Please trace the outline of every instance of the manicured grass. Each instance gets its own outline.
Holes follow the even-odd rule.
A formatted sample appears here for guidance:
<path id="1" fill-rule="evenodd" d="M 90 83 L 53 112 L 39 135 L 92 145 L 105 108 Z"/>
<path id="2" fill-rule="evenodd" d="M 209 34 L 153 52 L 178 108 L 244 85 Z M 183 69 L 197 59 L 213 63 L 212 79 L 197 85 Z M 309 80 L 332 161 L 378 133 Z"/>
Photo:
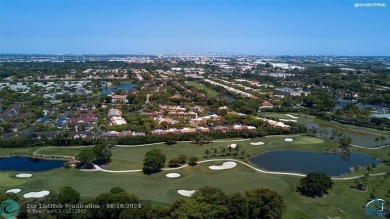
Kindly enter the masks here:
<path id="1" fill-rule="evenodd" d="M 127 148 L 121 147 L 117 147 L 112 150 L 112 163 L 105 165 L 104 168 L 112 170 L 138 169 L 142 168 L 143 158 L 147 151 L 154 149 L 160 149 L 167 157 L 167 166 L 170 159 L 175 158 L 182 154 L 188 157 L 195 156 L 201 159 L 210 159 L 215 157 L 211 155 L 207 158 L 205 156 L 205 150 L 213 148 L 227 148 L 228 144 L 234 143 L 238 145 L 240 151 L 243 150 L 246 152 L 245 159 L 248 155 L 250 156 L 271 150 L 290 149 L 294 149 L 312 151 L 318 151 L 323 152 L 327 148 L 331 148 L 336 147 L 334 143 L 330 141 L 325 142 L 321 139 L 303 136 L 297 136 L 291 137 L 295 140 L 304 143 L 296 147 L 300 143 L 290 142 L 285 142 L 283 137 L 271 136 L 273 137 L 254 139 L 250 139 L 243 141 L 239 141 L 215 142 L 210 144 L 198 145 L 186 142 L 180 142 L 174 145 L 159 144 L 150 146 L 138 147 L 131 147 Z M 257 142 L 260 141 L 265 142 L 265 145 L 258 146 L 250 145 L 250 142 Z M 217 154 L 217 158 L 225 157 Z"/>
<path id="2" fill-rule="evenodd" d="M 381 136 L 379 135 L 384 135 L 385 137 L 390 135 L 390 131 L 387 131 L 376 129 L 364 127 L 351 125 L 347 124 L 343 124 L 335 121 L 327 121 L 320 119 L 314 117 L 309 115 L 307 117 L 305 114 L 293 113 L 281 113 L 265 112 L 261 112 L 257 115 L 260 117 L 268 117 L 280 119 L 291 119 L 299 121 L 297 122 L 308 123 L 316 123 L 325 125 L 331 127 L 337 127 L 348 130 L 367 134 Z M 288 114 L 298 117 L 297 119 L 291 118 L 285 115 Z"/>
<path id="3" fill-rule="evenodd" d="M 198 89 L 202 90 L 206 92 L 208 96 L 210 96 L 214 97 L 219 95 L 219 93 L 214 90 L 213 90 L 209 88 L 203 84 L 199 83 L 195 81 L 187 81 L 186 83 L 189 85 L 196 87 Z"/>
<path id="4" fill-rule="evenodd" d="M 372 189 L 377 188 L 376 196 L 386 198 L 387 190 L 385 189 L 390 188 L 390 184 L 389 180 L 383 182 L 383 177 L 370 177 L 368 185 L 370 192 L 360 192 L 350 188 L 354 181 L 339 181 L 335 182 L 334 187 L 329 194 L 322 198 L 310 198 L 301 196 L 295 191 L 296 187 L 299 183 L 300 177 L 272 175 L 259 173 L 241 164 L 231 170 L 217 171 L 208 170 L 208 166 L 214 164 L 220 164 L 221 162 L 199 164 L 194 167 L 189 167 L 179 170 L 173 171 L 181 174 L 181 177 L 175 179 L 165 178 L 166 171 L 149 176 L 144 175 L 141 173 L 122 173 L 82 172 L 75 169 L 65 169 L 54 171 L 36 173 L 33 178 L 25 179 L 20 179 L 24 184 L 17 187 L 22 189 L 21 195 L 27 192 L 47 189 L 56 191 L 63 186 L 71 185 L 75 189 L 80 192 L 83 200 L 90 199 L 101 193 L 109 191 L 112 187 L 117 186 L 124 187 L 126 191 L 134 194 L 142 199 L 146 199 L 161 203 L 170 203 L 181 196 L 176 191 L 180 189 L 197 189 L 203 186 L 210 186 L 223 189 L 226 193 L 241 192 L 262 187 L 268 188 L 278 192 L 283 196 L 287 207 L 284 218 L 325 218 L 328 216 L 332 218 L 336 217 L 347 218 L 363 218 L 364 212 L 363 206 L 369 198 Z M 2 183 L 0 191 L 4 191 L 11 188 L 8 184 L 5 188 Z"/>
<path id="5" fill-rule="evenodd" d="M 0 185 L 5 185 L 10 187 L 12 186 L 16 186 L 24 183 L 26 182 L 22 180 L 24 179 L 20 179 L 15 177 L 11 177 L 9 173 L 0 172 Z"/>
<path id="6" fill-rule="evenodd" d="M 33 173 L 33 177 L 23 179 L 11 178 L 8 172 L 0 173 L 0 193 L 16 187 L 22 189 L 21 196 L 27 192 L 45 190 L 58 191 L 61 187 L 69 185 L 81 193 L 82 200 L 89 200 L 102 193 L 107 192 L 114 186 L 119 186 L 136 195 L 143 200 L 150 200 L 155 203 L 162 204 L 171 203 L 178 198 L 185 198 L 175 192 L 180 189 L 192 190 L 205 186 L 210 186 L 223 189 L 226 193 L 241 192 L 262 187 L 277 191 L 283 196 L 287 207 L 284 218 L 354 218 L 364 218 L 364 205 L 370 197 L 370 193 L 376 188 L 375 195 L 380 198 L 389 199 L 387 191 L 390 186 L 390 180 L 384 181 L 383 176 L 369 177 L 368 192 L 360 192 L 350 188 L 353 184 L 353 180 L 343 181 L 336 181 L 329 195 L 322 198 L 313 198 L 303 197 L 295 191 L 301 177 L 266 174 L 257 172 L 241 164 L 230 170 L 216 171 L 209 170 L 208 166 L 223 163 L 219 161 L 199 164 L 194 167 L 186 167 L 182 169 L 173 171 L 165 171 L 149 176 L 139 173 L 116 173 L 94 172 L 83 172 L 73 168 Z M 198 157 L 202 160 L 211 158 L 204 158 L 205 149 L 225 147 L 229 144 L 234 143 L 238 144 L 241 150 L 245 150 L 246 154 L 253 155 L 268 151 L 288 149 L 322 152 L 326 149 L 338 147 L 336 143 L 331 141 L 312 137 L 293 135 L 285 136 L 269 136 L 264 138 L 250 139 L 243 141 L 233 141 L 228 139 L 224 142 L 216 142 L 205 145 L 195 145 L 191 143 L 181 142 L 174 145 L 161 144 L 129 148 L 117 147 L 113 149 L 112 163 L 102 167 L 106 169 L 119 170 L 141 168 L 143 158 L 146 152 L 155 148 L 161 149 L 167 156 L 167 161 L 181 154 Z M 49 147 L 39 150 L 38 154 L 74 156 L 83 148 Z M 376 150 L 353 148 L 354 152 L 369 154 L 383 160 L 390 160 L 387 154 L 390 152 L 390 148 Z M 372 172 L 382 172 L 389 169 L 389 165 L 381 164 Z M 182 174 L 179 178 L 171 179 L 164 176 L 170 172 L 176 172 Z M 265 145 L 255 146 L 249 143 L 258 141 L 265 142 Z M 363 169 L 361 171 L 347 175 L 365 174 L 367 171 Z M 293 142 L 284 142 L 286 137 L 293 138 Z M 20 149 L 6 150 L 10 154 Z M 25 152 L 32 154 L 37 148 Z"/>
<path id="7" fill-rule="evenodd" d="M 42 149 L 40 149 L 37 153 L 40 155 L 61 156 L 70 156 L 74 157 L 82 150 L 88 147 L 47 147 Z"/>
<path id="8" fill-rule="evenodd" d="M 61 187 L 69 185 L 81 193 L 82 200 L 89 200 L 104 192 L 108 192 L 112 187 L 117 186 L 125 188 L 127 192 L 133 193 L 143 200 L 150 200 L 157 204 L 163 204 L 171 203 L 178 198 L 186 198 L 177 194 L 177 190 L 182 189 L 192 190 L 205 186 L 220 188 L 229 194 L 236 192 L 241 192 L 262 187 L 274 190 L 282 195 L 287 207 L 283 218 L 364 218 L 364 206 L 370 198 L 370 193 L 376 190 L 375 194 L 378 198 L 389 199 L 390 195 L 386 192 L 390 185 L 390 180 L 384 180 L 383 176 L 369 177 L 368 192 L 361 192 L 353 189 L 353 180 L 343 181 L 334 181 L 334 186 L 330 193 L 322 198 L 312 198 L 304 197 L 295 191 L 301 177 L 267 174 L 257 172 L 241 164 L 230 170 L 216 171 L 209 170 L 208 166 L 223 163 L 219 161 L 199 164 L 194 167 L 186 167 L 182 169 L 173 171 L 165 171 L 149 176 L 139 173 L 116 173 L 94 172 L 83 172 L 73 168 L 33 173 L 33 178 L 19 179 L 10 177 L 8 172 L 0 173 L 0 192 L 4 192 L 9 189 L 16 188 L 22 189 L 20 197 L 27 192 L 45 190 L 58 191 Z M 181 142 L 174 145 L 161 144 L 137 147 L 115 147 L 112 152 L 112 163 L 104 166 L 105 169 L 120 170 L 142 168 L 142 161 L 146 152 L 154 148 L 161 149 L 167 156 L 167 161 L 182 154 L 189 156 L 198 156 L 201 160 L 210 158 L 204 158 L 205 149 L 225 147 L 232 143 L 238 144 L 241 150 L 245 150 L 246 154 L 253 155 L 269 151 L 287 149 L 322 152 L 328 149 L 337 147 L 337 143 L 328 140 L 311 137 L 294 135 L 286 136 L 271 136 L 263 138 L 234 141 L 227 139 L 223 142 L 216 142 L 205 145 L 197 145 L 186 142 Z M 74 156 L 83 148 L 61 147 L 49 147 L 38 150 L 38 154 L 66 156 Z M 359 148 L 353 148 L 353 152 L 365 153 L 376 157 L 384 161 L 389 161 L 390 148 L 374 150 Z M 30 154 L 38 148 L 28 149 L 6 149 L 9 154 L 23 151 Z M 371 173 L 386 171 L 390 168 L 388 164 L 381 164 L 376 168 Z M 176 172 L 182 174 L 179 178 L 171 179 L 164 176 L 170 172 Z M 345 176 L 366 174 L 367 170 L 362 169 Z M 265 145 L 250 145 L 250 142 L 265 142 Z M 293 138 L 293 142 L 284 142 L 286 137 Z"/>
<path id="9" fill-rule="evenodd" d="M 1 148 L 0 151 L 0 156 L 17 155 L 32 155 L 34 151 L 42 147 L 27 147 L 25 148 Z"/>

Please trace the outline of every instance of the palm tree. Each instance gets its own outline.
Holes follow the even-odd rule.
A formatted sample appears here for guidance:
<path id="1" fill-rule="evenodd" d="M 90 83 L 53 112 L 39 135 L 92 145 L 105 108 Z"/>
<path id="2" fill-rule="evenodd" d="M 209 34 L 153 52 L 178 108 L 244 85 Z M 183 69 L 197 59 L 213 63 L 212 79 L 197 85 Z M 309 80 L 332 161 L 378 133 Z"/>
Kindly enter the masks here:
<path id="1" fill-rule="evenodd" d="M 218 152 L 218 149 L 216 148 L 212 148 L 214 155 L 215 157 Z"/>
<path id="2" fill-rule="evenodd" d="M 386 139 L 385 136 L 381 135 L 379 139 L 381 143 L 381 145 L 383 145 Z"/>
<path id="3" fill-rule="evenodd" d="M 206 157 L 208 157 L 210 153 L 210 150 L 208 149 L 205 150 Z"/>
<path id="4" fill-rule="evenodd" d="M 232 148 L 229 144 L 228 148 L 229 154 L 230 155 L 232 151 Z"/>
<path id="5" fill-rule="evenodd" d="M 226 152 L 226 148 L 223 147 L 222 150 L 223 156 L 225 156 Z"/>
<path id="6" fill-rule="evenodd" d="M 42 146 L 45 146 L 46 140 L 47 142 L 47 139 L 45 135 L 41 135 L 40 138 L 41 138 Z"/>
<path id="7" fill-rule="evenodd" d="M 379 139 L 379 137 L 376 137 L 375 139 L 376 145 L 378 145 Z"/>

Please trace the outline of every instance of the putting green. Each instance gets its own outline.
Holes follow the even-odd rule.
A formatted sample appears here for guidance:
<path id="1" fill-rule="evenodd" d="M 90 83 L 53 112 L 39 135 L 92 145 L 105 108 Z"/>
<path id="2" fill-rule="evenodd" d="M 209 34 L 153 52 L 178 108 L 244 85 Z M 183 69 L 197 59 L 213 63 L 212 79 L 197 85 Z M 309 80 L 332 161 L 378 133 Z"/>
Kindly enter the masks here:
<path id="1" fill-rule="evenodd" d="M 320 138 L 310 137 L 306 137 L 304 138 L 300 138 L 292 143 L 295 144 L 300 145 L 303 144 L 315 144 L 324 143 L 324 140 Z"/>

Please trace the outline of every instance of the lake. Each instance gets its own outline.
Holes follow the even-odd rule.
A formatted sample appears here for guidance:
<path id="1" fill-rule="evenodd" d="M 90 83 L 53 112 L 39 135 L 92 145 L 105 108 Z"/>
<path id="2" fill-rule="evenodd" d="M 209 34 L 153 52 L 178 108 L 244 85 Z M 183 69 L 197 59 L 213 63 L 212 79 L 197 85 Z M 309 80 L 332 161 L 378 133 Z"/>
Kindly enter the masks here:
<path id="1" fill-rule="evenodd" d="M 115 87 L 112 87 L 101 90 L 101 94 L 103 95 L 107 95 L 113 93 L 118 90 L 128 91 L 135 90 L 134 85 L 129 83 L 127 84 L 122 84 Z"/>
<path id="2" fill-rule="evenodd" d="M 328 133 L 323 137 L 330 139 L 332 135 L 332 130 L 336 130 L 337 132 L 342 133 L 346 136 L 352 138 L 352 144 L 361 146 L 366 147 L 374 147 L 379 146 L 379 142 L 375 142 L 375 140 L 378 136 L 363 133 L 344 129 L 341 129 L 334 126 L 328 124 L 308 123 L 307 126 L 308 129 L 312 128 L 316 128 L 320 130 L 326 130 Z M 383 144 L 386 143 L 390 144 L 390 137 L 383 142 Z"/>
<path id="3" fill-rule="evenodd" d="M 229 103 L 232 103 L 236 101 L 236 100 L 233 96 L 226 94 L 222 94 L 224 95 L 219 95 L 218 97 L 225 100 Z"/>
<path id="4" fill-rule="evenodd" d="M 357 153 L 351 153 L 349 157 L 344 157 L 340 154 L 322 153 L 287 150 L 283 150 L 281 151 L 273 151 L 264 153 L 250 158 L 250 162 L 254 164 L 258 167 L 269 171 L 301 173 L 306 174 L 312 172 L 321 172 L 326 174 L 329 176 L 337 176 L 351 172 L 350 167 L 363 166 L 375 163 L 376 165 L 380 161 L 368 155 Z"/>
<path id="5" fill-rule="evenodd" d="M 42 171 L 60 168 L 64 167 L 64 165 L 65 161 L 61 160 L 51 160 L 41 159 L 26 157 L 1 157 L 0 160 L 0 171 Z"/>

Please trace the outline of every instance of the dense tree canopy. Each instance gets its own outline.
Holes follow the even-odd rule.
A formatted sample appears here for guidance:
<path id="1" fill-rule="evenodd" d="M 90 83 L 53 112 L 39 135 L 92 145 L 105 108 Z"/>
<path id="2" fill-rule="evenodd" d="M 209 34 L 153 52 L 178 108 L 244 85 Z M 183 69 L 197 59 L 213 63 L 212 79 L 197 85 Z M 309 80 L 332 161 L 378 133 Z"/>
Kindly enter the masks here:
<path id="1" fill-rule="evenodd" d="M 149 175 L 150 174 L 156 173 L 161 171 L 161 168 L 165 167 L 166 155 L 161 152 L 161 150 L 157 149 L 153 149 L 145 154 L 144 162 L 143 167 L 143 171 L 144 173 Z"/>
<path id="2" fill-rule="evenodd" d="M 247 198 L 248 204 L 249 214 L 249 218 L 258 219 L 275 219 L 282 218 L 282 215 L 285 208 L 285 203 L 284 205 L 283 197 L 277 193 L 271 190 L 267 189 L 258 189 L 250 191 L 245 193 Z"/>
<path id="3" fill-rule="evenodd" d="M 96 144 L 92 149 L 95 154 L 96 158 L 95 163 L 101 165 L 99 164 L 103 164 L 111 162 L 111 158 L 112 154 L 110 147 L 104 144 Z"/>
<path id="4" fill-rule="evenodd" d="M 76 155 L 76 159 L 80 161 L 81 165 L 91 166 L 93 161 L 96 159 L 96 156 L 93 150 L 89 148 L 85 148 L 87 149 L 83 149 L 80 153 Z"/>
<path id="5" fill-rule="evenodd" d="M 321 197 L 325 194 L 328 194 L 328 190 L 333 188 L 332 187 L 333 183 L 330 177 L 326 175 L 323 173 L 308 173 L 307 176 L 301 179 L 300 184 L 297 189 L 301 192 L 301 194 L 308 196 L 317 197 L 315 196 Z"/>

